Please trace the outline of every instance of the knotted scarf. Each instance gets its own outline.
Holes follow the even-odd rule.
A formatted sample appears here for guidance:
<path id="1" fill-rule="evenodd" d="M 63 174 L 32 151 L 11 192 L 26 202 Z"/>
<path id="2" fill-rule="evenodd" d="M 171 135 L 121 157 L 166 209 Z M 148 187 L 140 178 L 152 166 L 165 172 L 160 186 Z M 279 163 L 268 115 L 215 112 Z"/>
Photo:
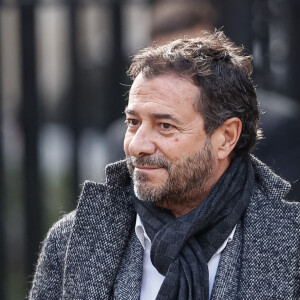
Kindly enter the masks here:
<path id="1" fill-rule="evenodd" d="M 155 267 L 165 278 L 161 286 L 156 299 L 161 300 L 171 299 L 209 300 L 209 286 L 208 261 L 228 237 L 244 212 L 249 203 L 254 183 L 254 174 L 249 155 L 245 157 L 236 157 L 211 190 L 205 199 L 195 208 L 185 215 L 176 218 L 167 210 L 137 199 L 133 194 L 133 201 L 136 211 L 140 216 L 152 243 L 150 255 L 152 263 Z"/>

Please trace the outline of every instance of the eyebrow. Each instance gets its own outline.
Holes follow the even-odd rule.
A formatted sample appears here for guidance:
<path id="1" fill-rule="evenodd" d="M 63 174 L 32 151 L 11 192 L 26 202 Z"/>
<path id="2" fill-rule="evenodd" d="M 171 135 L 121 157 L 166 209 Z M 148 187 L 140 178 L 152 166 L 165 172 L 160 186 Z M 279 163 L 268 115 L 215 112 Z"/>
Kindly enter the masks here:
<path id="1" fill-rule="evenodd" d="M 151 116 L 152 117 L 158 119 L 167 119 L 171 120 L 176 123 L 178 124 L 181 123 L 177 118 L 170 114 L 160 113 L 154 113 L 150 114 Z"/>
<path id="2" fill-rule="evenodd" d="M 137 115 L 137 114 L 134 110 L 127 107 L 126 107 L 124 111 L 125 114 Z"/>
<path id="3" fill-rule="evenodd" d="M 176 123 L 179 124 L 181 123 L 177 118 L 170 114 L 164 113 L 151 113 L 150 116 L 155 119 L 166 119 L 171 120 Z M 135 116 L 139 115 L 138 114 L 136 111 L 127 107 L 126 107 L 124 112 L 125 114 L 129 114 Z"/>

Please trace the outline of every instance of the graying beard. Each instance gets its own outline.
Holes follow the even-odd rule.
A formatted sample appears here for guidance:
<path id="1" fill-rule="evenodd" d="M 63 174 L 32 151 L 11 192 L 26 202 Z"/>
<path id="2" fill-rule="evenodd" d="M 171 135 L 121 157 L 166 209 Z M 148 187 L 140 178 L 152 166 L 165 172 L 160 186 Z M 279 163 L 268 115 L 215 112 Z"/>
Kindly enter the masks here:
<path id="1" fill-rule="evenodd" d="M 182 203 L 187 201 L 191 201 L 195 193 L 200 197 L 207 193 L 207 180 L 213 172 L 213 163 L 210 138 L 207 138 L 201 152 L 196 153 L 194 157 L 190 157 L 185 161 L 179 163 L 179 167 L 177 166 L 177 172 L 179 172 L 176 177 L 169 178 L 165 184 L 159 188 L 144 187 L 142 190 L 138 188 L 138 181 L 141 183 L 147 179 L 146 175 L 142 173 L 134 173 L 133 164 L 154 164 L 166 166 L 169 175 L 174 173 L 174 168 L 164 158 L 156 157 L 143 157 L 139 158 L 131 157 L 127 158 L 128 169 L 134 182 L 134 190 L 135 194 L 140 200 L 152 203 L 156 203 L 160 202 L 165 204 L 169 203 L 174 205 Z M 197 169 L 193 168 L 195 163 L 199 163 L 202 165 Z M 184 185 L 181 184 L 185 179 L 186 181 Z M 185 164 L 186 168 L 181 165 L 180 164 Z"/>

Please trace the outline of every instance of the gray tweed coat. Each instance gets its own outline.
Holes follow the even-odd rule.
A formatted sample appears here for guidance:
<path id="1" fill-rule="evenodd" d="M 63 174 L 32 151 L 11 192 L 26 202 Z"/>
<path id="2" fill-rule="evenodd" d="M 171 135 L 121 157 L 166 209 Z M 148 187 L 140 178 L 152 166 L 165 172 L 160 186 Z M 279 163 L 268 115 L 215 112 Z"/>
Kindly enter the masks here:
<path id="1" fill-rule="evenodd" d="M 130 179 L 124 162 L 118 162 L 107 167 L 107 182 L 103 184 L 89 182 L 85 183 L 77 209 L 64 217 L 51 228 L 45 240 L 42 248 L 29 298 L 34 299 L 118 299 L 122 300 L 139 299 L 142 269 L 142 259 L 143 251 L 134 233 L 135 213 L 130 200 L 129 189 Z M 281 300 L 300 299 L 300 247 L 299 243 L 300 231 L 300 203 L 290 203 L 283 200 L 290 187 L 287 183 L 270 171 L 264 164 L 253 158 L 256 177 L 256 182 L 250 204 L 243 218 L 238 225 L 233 241 L 228 244 L 222 255 L 213 289 L 212 300 L 250 299 L 255 300 Z"/>

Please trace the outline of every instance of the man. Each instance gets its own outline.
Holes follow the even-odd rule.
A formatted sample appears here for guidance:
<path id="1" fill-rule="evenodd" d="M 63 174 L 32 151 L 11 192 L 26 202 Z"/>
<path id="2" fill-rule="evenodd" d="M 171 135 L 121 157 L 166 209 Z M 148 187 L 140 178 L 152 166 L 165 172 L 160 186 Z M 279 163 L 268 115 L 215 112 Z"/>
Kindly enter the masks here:
<path id="1" fill-rule="evenodd" d="M 128 104 L 125 110 L 128 128 L 125 136 L 124 147 L 127 159 L 108 166 L 106 170 L 108 180 L 104 185 L 86 181 L 77 209 L 55 224 L 46 238 L 40 257 L 29 299 L 286 299 L 300 299 L 299 249 L 300 207 L 297 203 L 284 202 L 284 198 L 290 188 L 289 184 L 277 176 L 265 165 L 249 154 L 259 137 L 256 94 L 250 76 L 252 70 L 251 57 L 242 55 L 242 50 L 227 39 L 222 32 L 217 31 L 211 34 L 203 31 L 198 39 L 180 39 L 159 47 L 144 49 L 135 56 L 128 72 L 134 80 L 130 90 Z"/>

